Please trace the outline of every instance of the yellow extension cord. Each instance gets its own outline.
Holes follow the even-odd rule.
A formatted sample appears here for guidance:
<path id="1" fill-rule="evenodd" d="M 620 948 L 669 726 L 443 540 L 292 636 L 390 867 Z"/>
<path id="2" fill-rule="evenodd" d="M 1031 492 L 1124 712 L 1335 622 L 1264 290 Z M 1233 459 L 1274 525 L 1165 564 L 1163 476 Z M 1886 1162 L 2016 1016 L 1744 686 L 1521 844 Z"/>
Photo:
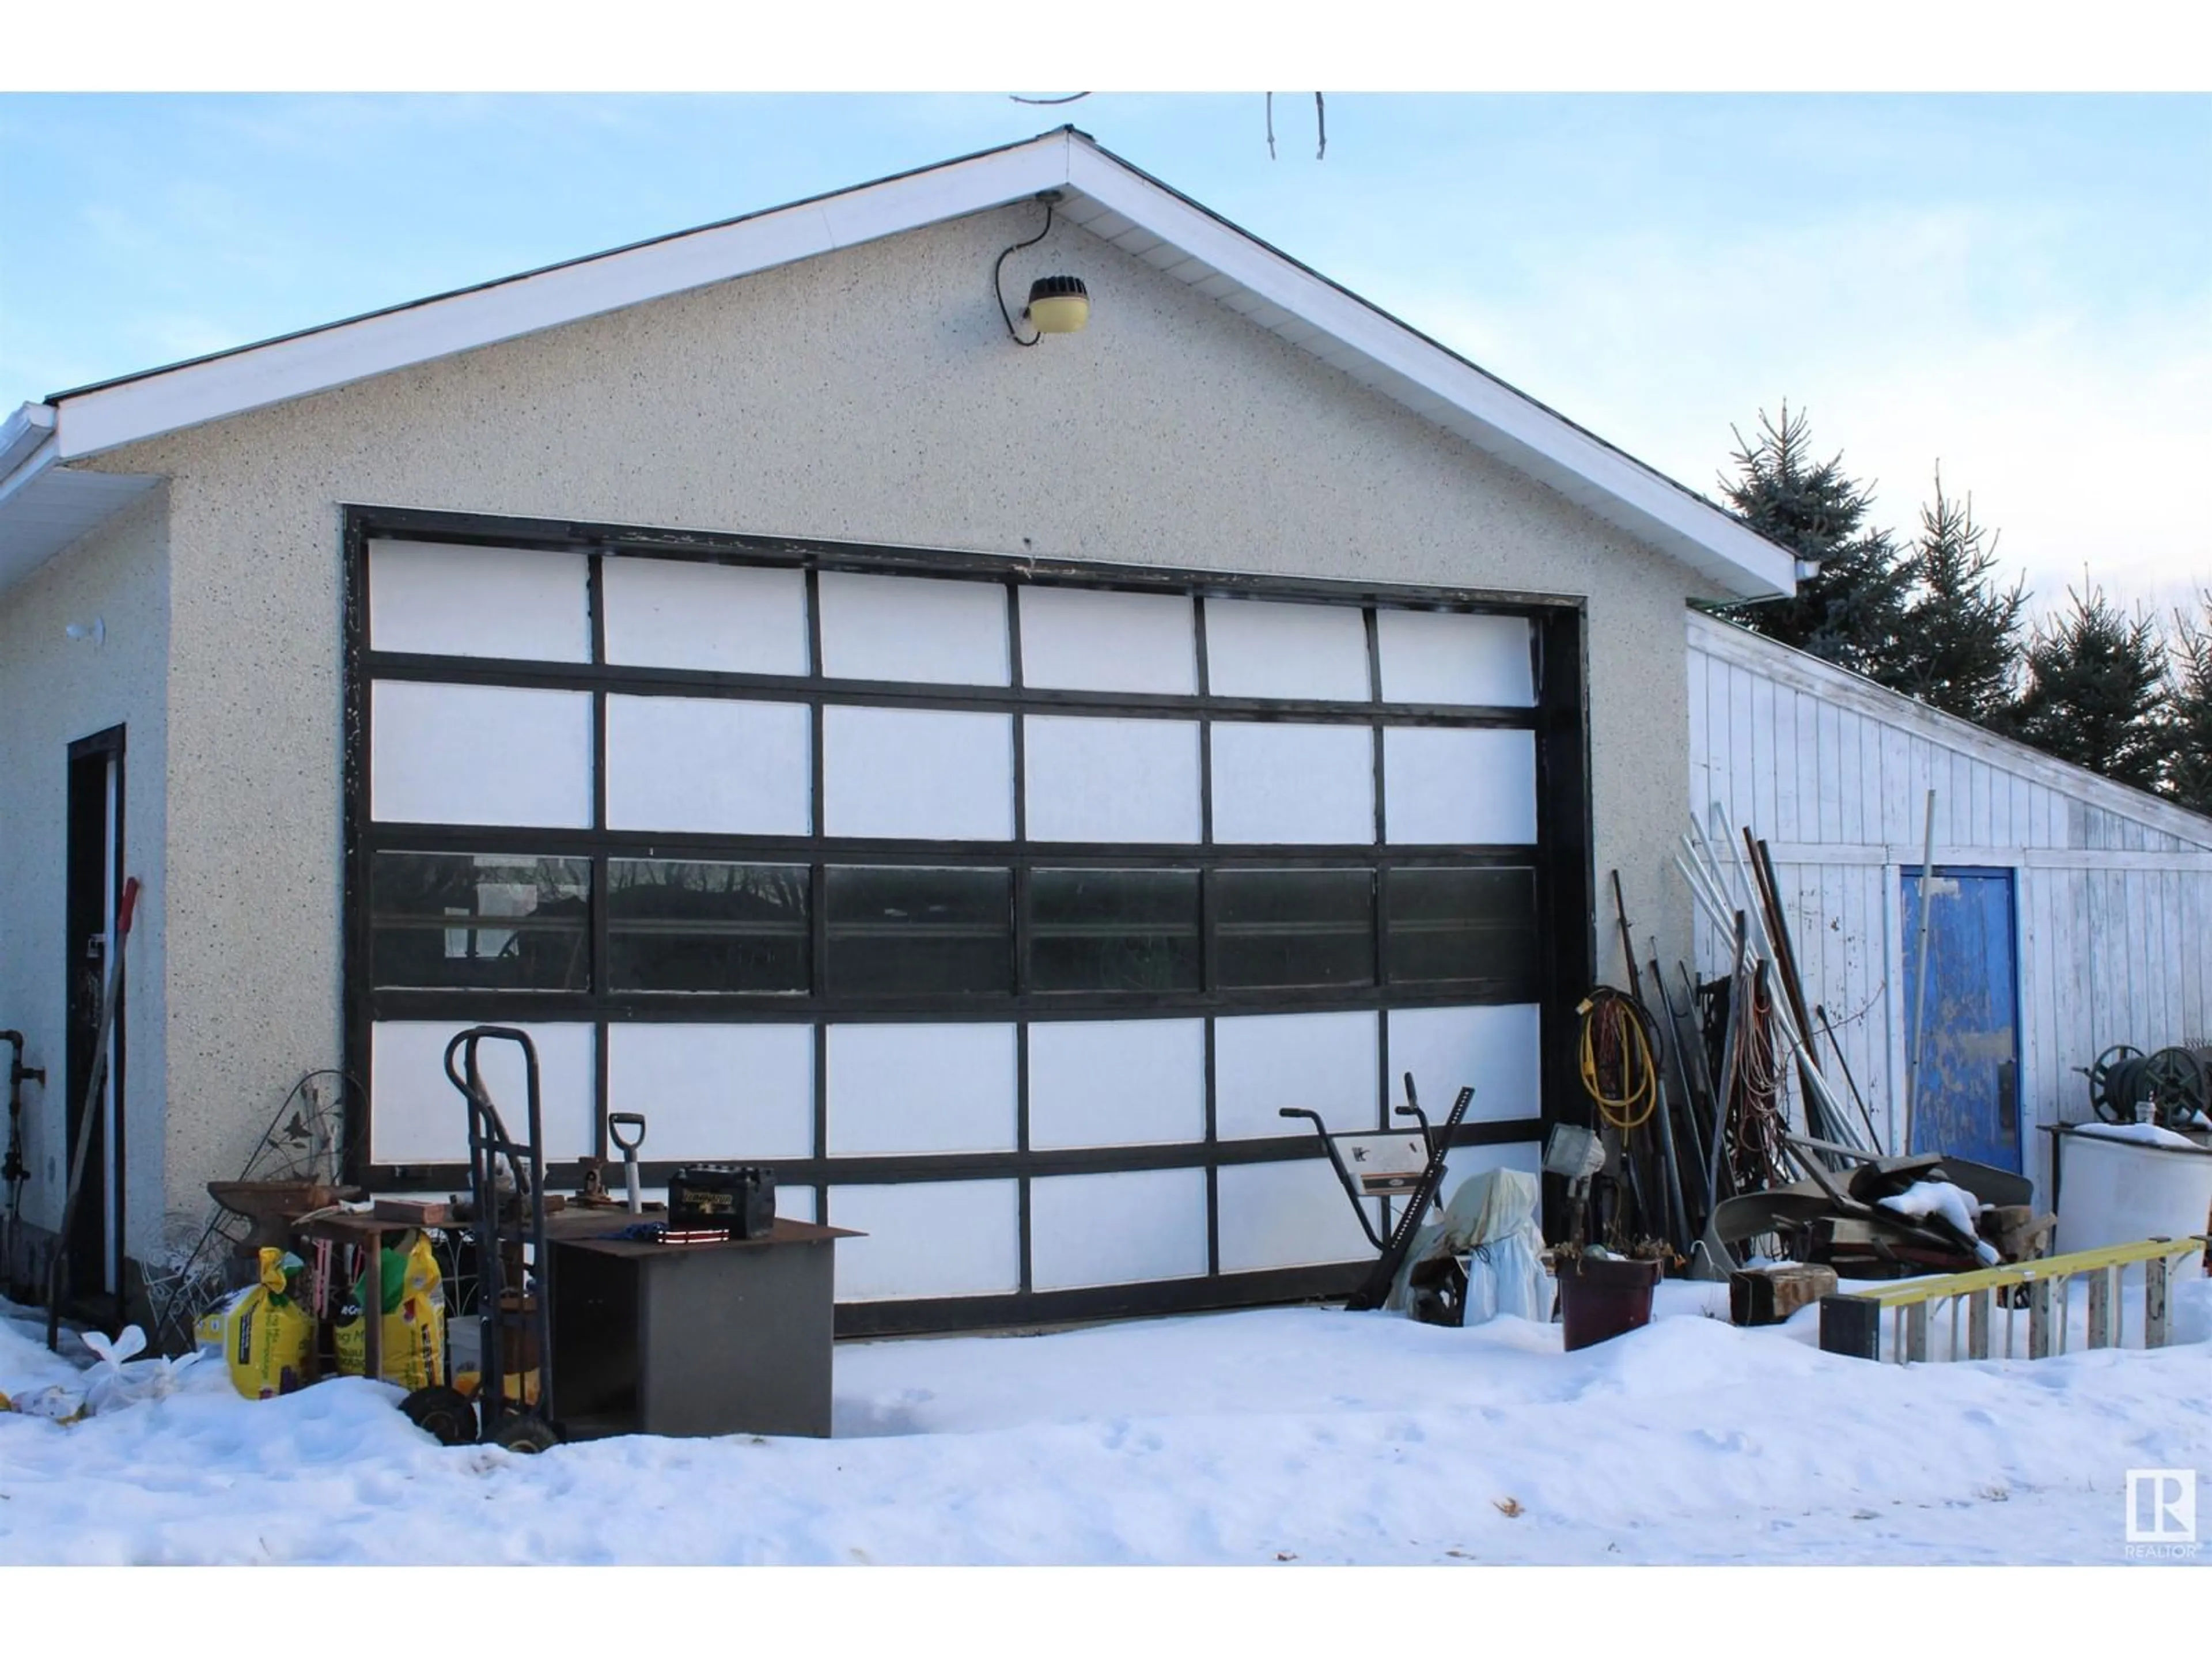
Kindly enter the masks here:
<path id="1" fill-rule="evenodd" d="M 1643 1021 L 1626 994 L 1601 986 L 1576 1010 L 1581 1020 L 1578 1053 L 1582 1084 L 1607 1125 L 1624 1133 L 1640 1127 L 1652 1116 L 1656 1103 L 1657 1069 Z M 1596 1039 L 1601 1022 L 1620 1028 L 1622 1081 L 1628 1092 L 1617 1096 L 1607 1094 L 1599 1078 Z"/>

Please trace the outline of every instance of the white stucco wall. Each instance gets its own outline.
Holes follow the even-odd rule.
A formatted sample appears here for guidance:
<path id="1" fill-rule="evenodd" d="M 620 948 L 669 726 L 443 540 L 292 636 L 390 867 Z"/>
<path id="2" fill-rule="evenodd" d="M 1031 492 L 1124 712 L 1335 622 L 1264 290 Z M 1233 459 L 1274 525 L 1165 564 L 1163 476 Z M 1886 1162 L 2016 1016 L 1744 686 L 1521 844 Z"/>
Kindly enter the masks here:
<path id="1" fill-rule="evenodd" d="M 48 1231 L 58 1225 L 66 1179 L 64 909 L 68 744 L 118 725 L 125 726 L 125 863 L 144 886 L 125 956 L 126 1249 L 142 1260 L 157 1243 L 161 1222 L 167 1030 L 165 943 L 169 922 L 165 854 L 166 690 L 163 679 L 169 623 L 164 504 L 157 490 L 0 596 L 0 1025 L 25 1034 L 25 1065 L 46 1068 L 46 1085 L 24 1087 L 26 1160 L 33 1173 L 24 1191 L 24 1220 Z M 103 643 L 70 641 L 64 628 L 100 619 L 106 626 Z M 88 1175 L 82 1204 L 99 1201 L 94 1176 Z"/>
<path id="2" fill-rule="evenodd" d="M 1082 274 L 1097 301 L 1088 331 L 1016 349 L 990 298 L 991 261 L 1037 224 L 1026 205 L 956 222 L 504 344 L 115 453 L 103 465 L 171 475 L 175 654 L 171 674 L 171 882 L 193 899 L 172 919 L 172 1184 L 185 1191 L 235 1164 L 290 1081 L 339 1054 L 340 504 L 351 502 L 863 541 L 1589 597 L 1597 873 L 1620 866 L 1638 927 L 1681 938 L 1686 904 L 1663 875 L 1686 764 L 1681 605 L 1692 574 L 1211 301 L 1079 230 L 1066 228 L 1006 263 L 1009 295 L 1050 269 Z M 1620 972 L 1601 941 L 1601 972 Z"/>

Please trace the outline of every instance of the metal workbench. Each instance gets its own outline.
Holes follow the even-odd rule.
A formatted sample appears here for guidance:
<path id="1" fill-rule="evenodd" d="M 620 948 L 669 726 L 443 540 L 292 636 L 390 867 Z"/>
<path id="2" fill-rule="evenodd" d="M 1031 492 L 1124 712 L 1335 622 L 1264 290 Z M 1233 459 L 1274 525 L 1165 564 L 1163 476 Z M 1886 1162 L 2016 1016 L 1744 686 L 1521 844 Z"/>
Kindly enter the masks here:
<path id="1" fill-rule="evenodd" d="M 780 1218 L 766 1238 L 667 1246 L 589 1235 L 618 1231 L 630 1217 L 571 1211 L 550 1229 L 553 1374 L 563 1428 L 572 1438 L 635 1432 L 675 1436 L 750 1433 L 826 1437 L 830 1433 L 835 1241 L 857 1235 L 848 1231 Z"/>

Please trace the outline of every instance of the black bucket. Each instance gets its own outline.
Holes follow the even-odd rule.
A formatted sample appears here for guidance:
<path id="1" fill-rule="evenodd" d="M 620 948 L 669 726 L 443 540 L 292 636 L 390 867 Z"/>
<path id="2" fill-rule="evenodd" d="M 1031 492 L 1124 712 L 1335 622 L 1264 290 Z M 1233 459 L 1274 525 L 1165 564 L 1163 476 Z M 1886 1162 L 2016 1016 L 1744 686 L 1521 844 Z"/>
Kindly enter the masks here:
<path id="1" fill-rule="evenodd" d="M 1559 1264 L 1558 1282 L 1565 1349 L 1571 1352 L 1602 1342 L 1649 1323 L 1655 1291 L 1662 1275 L 1662 1263 L 1653 1261 L 1582 1258 Z"/>

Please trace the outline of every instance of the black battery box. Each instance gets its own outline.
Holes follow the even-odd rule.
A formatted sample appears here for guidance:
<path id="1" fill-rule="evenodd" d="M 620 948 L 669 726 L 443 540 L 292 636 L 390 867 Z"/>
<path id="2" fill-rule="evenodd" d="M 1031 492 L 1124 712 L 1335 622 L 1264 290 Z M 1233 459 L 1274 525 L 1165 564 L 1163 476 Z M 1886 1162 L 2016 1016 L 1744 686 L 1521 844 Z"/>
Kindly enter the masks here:
<path id="1" fill-rule="evenodd" d="M 775 1175 L 770 1167 L 720 1164 L 692 1164 L 678 1169 L 671 1176 L 667 1191 L 667 1225 L 672 1229 L 727 1229 L 734 1238 L 765 1237 L 772 1230 L 775 1219 Z"/>

